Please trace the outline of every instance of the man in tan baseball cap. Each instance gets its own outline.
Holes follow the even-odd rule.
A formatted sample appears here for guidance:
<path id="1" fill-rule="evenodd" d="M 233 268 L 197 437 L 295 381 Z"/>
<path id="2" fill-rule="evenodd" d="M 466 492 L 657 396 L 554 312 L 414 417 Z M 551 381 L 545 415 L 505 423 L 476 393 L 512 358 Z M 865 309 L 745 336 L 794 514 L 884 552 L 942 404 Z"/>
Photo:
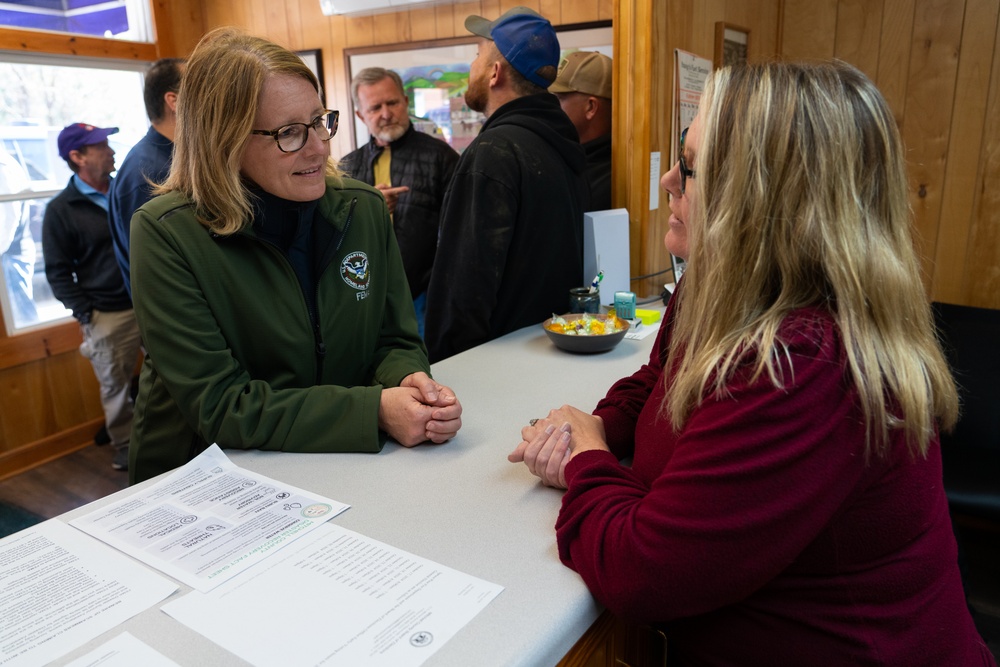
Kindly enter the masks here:
<path id="1" fill-rule="evenodd" d="M 588 166 L 586 175 L 591 194 L 591 210 L 606 210 L 611 208 L 611 139 L 612 117 L 612 59 L 598 52 L 578 51 L 568 55 L 561 63 L 556 80 L 549 88 L 557 97 L 563 110 L 576 128 L 586 153 Z"/>

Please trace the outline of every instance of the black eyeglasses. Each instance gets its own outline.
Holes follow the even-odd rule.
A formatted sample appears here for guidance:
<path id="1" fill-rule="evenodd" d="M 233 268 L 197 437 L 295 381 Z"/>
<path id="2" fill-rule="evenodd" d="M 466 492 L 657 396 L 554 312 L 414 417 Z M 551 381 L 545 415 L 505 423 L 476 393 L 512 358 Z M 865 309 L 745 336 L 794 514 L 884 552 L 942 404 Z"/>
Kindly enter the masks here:
<path id="1" fill-rule="evenodd" d="M 308 141 L 308 130 L 312 128 L 323 142 L 328 141 L 336 134 L 339 124 L 339 110 L 325 110 L 323 114 L 316 117 L 309 123 L 292 123 L 271 131 L 259 130 L 251 130 L 253 135 L 264 135 L 273 137 L 278 147 L 282 152 L 291 153 L 301 150 Z"/>
<path id="2" fill-rule="evenodd" d="M 688 129 L 689 128 L 685 128 L 680 135 L 680 152 L 678 160 L 679 164 L 680 180 L 680 194 L 684 196 L 686 189 L 686 182 L 688 178 L 693 178 L 697 175 L 695 170 L 688 168 L 684 155 L 684 145 Z"/>

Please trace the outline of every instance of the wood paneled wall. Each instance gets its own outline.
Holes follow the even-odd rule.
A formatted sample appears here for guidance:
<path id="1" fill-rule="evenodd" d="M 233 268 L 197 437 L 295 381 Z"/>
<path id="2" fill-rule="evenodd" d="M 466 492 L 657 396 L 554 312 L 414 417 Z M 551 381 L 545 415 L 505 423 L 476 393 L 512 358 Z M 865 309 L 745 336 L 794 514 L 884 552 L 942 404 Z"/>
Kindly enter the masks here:
<path id="1" fill-rule="evenodd" d="M 908 150 L 912 207 L 925 284 L 933 300 L 1000 309 L 1000 77 L 1000 0 L 785 0 L 779 54 L 793 58 L 839 58 L 857 66 L 876 82 L 892 107 Z"/>
<path id="2" fill-rule="evenodd" d="M 669 109 L 674 47 L 712 58 L 716 22 L 723 21 L 751 29 L 750 58 L 839 58 L 858 66 L 877 82 L 896 114 L 908 149 L 915 228 L 928 295 L 939 300 L 1000 309 L 1000 130 L 1000 123 L 986 121 L 1000 118 L 1000 37 L 998 33 L 998 0 L 615 0 L 481 0 L 361 17 L 323 17 L 317 0 L 203 0 L 204 26 L 237 25 L 295 49 L 322 48 L 327 87 L 333 104 L 347 110 L 348 87 L 343 56 L 344 48 L 464 36 L 463 17 L 474 12 L 491 18 L 520 3 L 538 10 L 558 25 L 615 18 L 618 58 L 629 62 L 617 69 L 631 75 L 616 102 L 616 116 L 629 126 L 616 129 L 614 204 L 630 209 L 632 274 L 657 272 L 670 266 L 662 241 L 667 213 L 665 197 L 657 211 L 649 211 L 649 152 L 661 151 L 661 170 L 670 168 Z M 633 287 L 639 293 L 655 293 L 662 281 L 654 279 Z M 653 114 L 621 109 L 637 101 L 652 104 Z M 337 156 L 351 148 L 346 131 L 332 150 Z M 634 29 L 624 25 L 635 17 Z"/>
<path id="3" fill-rule="evenodd" d="M 0 461 L 0 479 L 79 448 L 89 442 L 103 420 L 98 385 L 90 364 L 77 350 L 82 340 L 78 325 L 71 323 L 50 327 L 40 332 L 0 338 Z M 0 335 L 6 330 L 0 324 Z"/>
<path id="4" fill-rule="evenodd" d="M 346 114 L 350 106 L 350 94 L 344 54 L 345 49 L 471 36 L 464 27 L 464 20 L 471 13 L 493 18 L 514 6 L 527 6 L 546 16 L 557 26 L 598 21 L 610 21 L 613 17 L 613 0 L 484 0 L 446 4 L 365 16 L 325 16 L 321 13 L 319 0 L 204 0 L 205 28 L 210 29 L 231 24 L 270 39 L 293 50 L 321 48 L 328 105 Z M 343 131 L 335 138 L 331 151 L 336 158 L 351 151 L 349 131 Z M 342 127 L 350 126 L 354 119 L 344 119 Z"/>
<path id="5" fill-rule="evenodd" d="M 675 48 L 690 52 L 711 60 L 714 52 L 716 22 L 725 22 L 750 30 L 749 59 L 773 58 L 777 46 L 780 0 L 618 0 L 615 21 L 615 122 L 613 130 L 614 205 L 627 207 L 630 217 L 631 272 L 634 276 L 658 273 L 671 268 L 670 259 L 663 242 L 670 213 L 666 194 L 659 190 L 659 207 L 650 211 L 651 187 L 673 165 L 671 115 L 674 57 Z M 670 273 L 632 283 L 632 290 L 641 295 L 657 295 L 672 278 Z M 650 174 L 650 159 L 653 152 L 661 154 L 659 174 Z"/>
<path id="6" fill-rule="evenodd" d="M 78 351 L 82 338 L 76 322 L 66 322 L 10 336 L 0 320 L 0 479 L 89 444 L 94 434 L 104 420 L 99 397 L 99 387 L 90 364 Z M 156 43 L 142 43 L 23 30 L 0 28 L 0 50 L 129 60 L 152 61 L 160 57 L 188 54 L 204 31 L 201 0 L 154 0 L 151 4 L 154 16 Z"/>
<path id="7" fill-rule="evenodd" d="M 141 60 L 188 55 L 205 32 L 221 25 L 237 25 L 295 50 L 321 48 L 328 100 L 333 108 L 349 109 L 344 49 L 465 36 L 464 17 L 474 13 L 493 18 L 516 4 L 533 7 L 558 25 L 614 20 L 616 39 L 615 205 L 628 207 L 631 217 L 632 274 L 641 275 L 670 267 L 662 242 L 668 214 L 664 196 L 657 211 L 649 211 L 650 151 L 661 152 L 661 172 L 671 167 L 669 113 L 674 47 L 713 57 L 715 22 L 724 21 L 751 29 L 750 58 L 840 58 L 858 66 L 875 80 L 891 104 L 909 150 L 912 200 L 926 285 L 932 299 L 1000 309 L 1000 4 L 1000 0 L 484 0 L 461 2 L 364 17 L 324 17 L 316 0 L 152 0 L 157 40 L 154 45 L 67 37 L 0 28 L 0 49 Z M 12 337 L 0 336 L 0 477 L 87 443 L 102 419 L 96 384 L 88 362 L 78 354 L 79 334 L 73 322 Z M 657 293 L 661 278 L 632 286 L 639 293 Z M 331 150 L 341 156 L 351 148 L 345 131 Z"/>
<path id="8" fill-rule="evenodd" d="M 473 13 L 492 18 L 519 4 L 539 11 L 557 26 L 627 17 L 615 25 L 622 62 L 615 70 L 629 74 L 616 102 L 615 205 L 627 207 L 631 216 L 630 237 L 632 274 L 641 275 L 660 271 L 671 266 L 662 242 L 668 215 L 665 196 L 661 197 L 659 210 L 649 211 L 650 152 L 661 151 L 663 170 L 670 167 L 669 111 L 674 47 L 713 57 L 715 22 L 724 21 L 751 29 L 751 57 L 769 57 L 776 53 L 779 9 L 779 0 L 544 0 L 478 0 L 358 17 L 323 17 L 317 0 L 288 0 L 284 3 L 259 0 L 204 0 L 205 28 L 234 25 L 267 37 L 294 50 L 321 48 L 329 103 L 334 108 L 349 109 L 349 88 L 343 54 L 343 49 L 466 36 L 463 19 Z M 632 285 L 638 294 L 658 294 L 664 281 L 663 276 Z M 335 139 L 333 155 L 344 155 L 351 149 L 347 132 Z"/>

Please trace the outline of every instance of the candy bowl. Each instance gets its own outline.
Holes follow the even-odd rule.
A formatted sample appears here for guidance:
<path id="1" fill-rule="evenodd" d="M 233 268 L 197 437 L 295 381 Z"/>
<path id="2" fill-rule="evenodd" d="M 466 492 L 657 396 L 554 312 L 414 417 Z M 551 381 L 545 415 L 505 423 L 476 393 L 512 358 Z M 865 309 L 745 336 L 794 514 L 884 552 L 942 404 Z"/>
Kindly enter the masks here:
<path id="1" fill-rule="evenodd" d="M 586 354 L 610 351 L 624 338 L 630 327 L 629 322 L 618 319 L 612 312 L 606 315 L 584 313 L 580 314 L 554 315 L 541 324 L 546 334 L 558 348 L 569 352 Z"/>

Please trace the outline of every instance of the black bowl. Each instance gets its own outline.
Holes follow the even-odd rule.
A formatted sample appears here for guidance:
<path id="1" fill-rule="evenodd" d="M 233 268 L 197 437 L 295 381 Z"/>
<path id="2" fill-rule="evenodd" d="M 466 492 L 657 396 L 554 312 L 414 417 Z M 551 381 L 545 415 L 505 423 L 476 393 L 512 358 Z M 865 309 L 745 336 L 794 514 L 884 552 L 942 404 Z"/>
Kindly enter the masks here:
<path id="1" fill-rule="evenodd" d="M 557 347 L 565 351 L 584 354 L 604 352 L 611 350 L 624 338 L 629 329 L 628 326 L 616 332 L 596 335 L 581 335 L 558 333 L 547 328 L 553 318 L 549 318 L 542 325 L 547 335 Z M 570 314 L 561 316 L 565 321 L 570 322 L 582 318 L 583 314 Z M 601 315 L 587 315 L 591 317 L 604 320 L 607 316 Z"/>

